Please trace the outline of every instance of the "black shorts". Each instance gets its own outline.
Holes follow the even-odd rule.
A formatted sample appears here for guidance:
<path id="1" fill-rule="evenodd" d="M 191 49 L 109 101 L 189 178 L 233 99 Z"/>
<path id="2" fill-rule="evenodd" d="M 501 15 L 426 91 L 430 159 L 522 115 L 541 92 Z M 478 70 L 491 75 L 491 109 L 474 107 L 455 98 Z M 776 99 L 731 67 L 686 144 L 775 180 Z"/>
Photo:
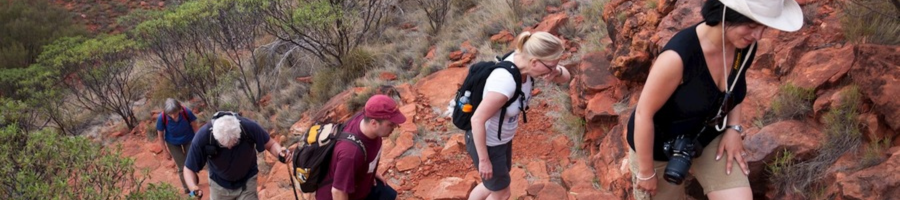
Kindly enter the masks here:
<path id="1" fill-rule="evenodd" d="M 508 142 L 508 143 L 496 146 L 487 146 L 488 155 L 492 165 L 493 171 L 493 175 L 491 179 L 486 179 L 482 178 L 483 183 L 486 188 L 492 191 L 499 191 L 508 188 L 510 184 L 510 172 L 512 164 L 512 141 Z M 471 131 L 466 131 L 466 149 L 469 155 L 472 159 L 477 172 L 479 164 L 478 157 Z"/>

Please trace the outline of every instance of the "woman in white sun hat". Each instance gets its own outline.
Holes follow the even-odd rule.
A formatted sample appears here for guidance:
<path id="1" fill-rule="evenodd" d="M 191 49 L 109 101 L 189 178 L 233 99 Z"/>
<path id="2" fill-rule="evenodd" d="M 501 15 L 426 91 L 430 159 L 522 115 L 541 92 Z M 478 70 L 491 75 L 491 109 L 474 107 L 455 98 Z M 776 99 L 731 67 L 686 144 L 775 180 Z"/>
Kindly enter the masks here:
<path id="1" fill-rule="evenodd" d="M 683 180 L 691 175 L 700 182 L 708 199 L 752 199 L 752 191 L 747 177 L 749 173 L 745 158 L 746 154 L 742 141 L 744 136 L 741 118 L 741 104 L 747 93 L 745 74 L 755 55 L 756 45 L 766 27 L 791 32 L 799 30 L 803 24 L 802 13 L 798 4 L 793 0 L 708 0 L 701 9 L 703 22 L 680 31 L 665 45 L 650 71 L 636 108 L 629 121 L 627 129 L 634 194 L 636 199 L 685 199 Z"/>

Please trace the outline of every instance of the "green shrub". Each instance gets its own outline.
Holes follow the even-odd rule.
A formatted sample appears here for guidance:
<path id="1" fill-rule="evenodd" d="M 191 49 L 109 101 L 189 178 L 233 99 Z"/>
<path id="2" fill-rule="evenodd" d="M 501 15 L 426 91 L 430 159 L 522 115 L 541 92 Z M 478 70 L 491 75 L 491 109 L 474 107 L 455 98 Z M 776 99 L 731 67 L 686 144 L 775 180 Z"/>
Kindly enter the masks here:
<path id="1" fill-rule="evenodd" d="M 785 84 L 780 87 L 778 93 L 772 103 L 772 109 L 777 119 L 797 119 L 806 115 L 812 110 L 812 102 L 815 98 L 814 89 L 807 89 L 795 86 L 791 84 Z"/>
<path id="2" fill-rule="evenodd" d="M 891 4 L 890 0 L 852 0 L 848 1 L 843 1 L 844 9 L 841 18 L 841 26 L 847 38 L 852 41 L 863 43 L 867 43 L 889 45 L 900 45 L 900 37 L 896 34 L 900 32 L 900 20 L 896 17 L 900 17 L 900 10 L 896 10 L 894 5 Z"/>
<path id="3" fill-rule="evenodd" d="M 786 178 L 790 175 L 790 168 L 793 164 L 795 159 L 795 155 L 790 151 L 788 149 L 784 149 L 781 153 L 777 154 L 774 161 L 766 164 L 766 171 L 771 174 L 769 179 L 776 185 L 784 185 L 779 183 L 784 183 L 790 181 Z"/>
<path id="4" fill-rule="evenodd" d="M 66 137 L 49 130 L 43 130 L 27 133 L 13 126 L 6 126 L 0 130 L 0 156 L 7 159 L 0 168 L 0 172 L 3 176 L 0 180 L 0 196 L 11 199 L 46 199 L 50 198 L 69 199 L 117 199 L 149 197 L 176 199 L 178 193 L 169 184 L 155 185 L 148 186 L 145 191 L 142 186 L 147 177 L 140 177 L 135 172 L 133 159 L 122 157 L 119 148 L 105 148 L 99 144 L 93 143 L 84 137 Z"/>

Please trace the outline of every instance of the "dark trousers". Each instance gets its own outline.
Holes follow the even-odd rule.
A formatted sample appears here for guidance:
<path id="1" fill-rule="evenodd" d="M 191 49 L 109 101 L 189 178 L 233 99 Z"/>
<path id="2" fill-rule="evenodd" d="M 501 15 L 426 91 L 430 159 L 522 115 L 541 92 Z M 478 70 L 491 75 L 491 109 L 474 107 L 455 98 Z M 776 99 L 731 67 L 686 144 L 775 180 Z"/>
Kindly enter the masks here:
<path id="1" fill-rule="evenodd" d="M 368 200 L 393 200 L 397 198 L 397 194 L 396 190 L 395 190 L 388 185 L 383 182 L 383 181 L 376 178 L 376 186 L 373 187 L 370 193 L 366 198 Z"/>

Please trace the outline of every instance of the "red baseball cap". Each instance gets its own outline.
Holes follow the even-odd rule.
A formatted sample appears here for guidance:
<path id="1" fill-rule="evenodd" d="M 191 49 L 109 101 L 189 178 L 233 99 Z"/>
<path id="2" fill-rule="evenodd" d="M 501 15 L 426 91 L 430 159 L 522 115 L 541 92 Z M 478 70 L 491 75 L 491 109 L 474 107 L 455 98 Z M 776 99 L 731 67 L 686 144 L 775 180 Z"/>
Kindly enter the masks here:
<path id="1" fill-rule="evenodd" d="M 367 102 L 364 109 L 364 113 L 366 117 L 373 119 L 377 119 L 382 120 L 387 119 L 396 124 L 401 124 L 406 121 L 406 117 L 400 112 L 398 107 L 394 100 L 388 96 L 382 95 L 373 95 Z"/>

